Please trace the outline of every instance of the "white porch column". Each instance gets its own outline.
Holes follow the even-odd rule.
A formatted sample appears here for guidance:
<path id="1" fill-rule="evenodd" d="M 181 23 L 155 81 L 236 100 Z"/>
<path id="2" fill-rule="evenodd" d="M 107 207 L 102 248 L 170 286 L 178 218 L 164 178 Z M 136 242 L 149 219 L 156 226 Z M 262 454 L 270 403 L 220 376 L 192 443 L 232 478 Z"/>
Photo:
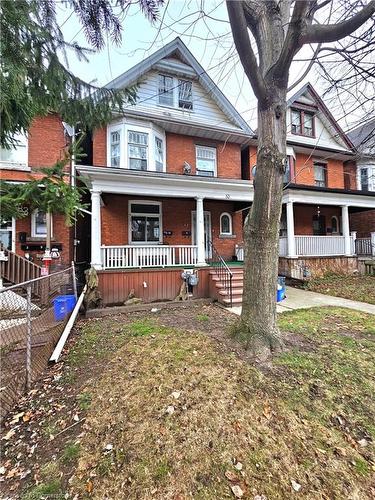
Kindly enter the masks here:
<path id="1" fill-rule="evenodd" d="M 101 192 L 93 190 L 91 192 L 91 266 L 97 269 L 102 269 L 101 250 L 101 203 L 100 198 Z"/>
<path id="2" fill-rule="evenodd" d="M 205 253 L 205 245 L 204 222 L 204 216 L 203 197 L 196 197 L 196 233 L 197 255 L 197 262 L 196 266 L 206 266 Z"/>
<path id="3" fill-rule="evenodd" d="M 294 202 L 290 201 L 286 203 L 287 231 L 287 237 L 288 245 L 287 254 L 288 258 L 296 258 L 296 250 L 294 230 L 294 218 L 293 203 Z"/>
<path id="4" fill-rule="evenodd" d="M 371 232 L 370 234 L 371 250 L 371 255 L 375 257 L 375 232 Z"/>
<path id="5" fill-rule="evenodd" d="M 341 207 L 342 211 L 342 230 L 344 238 L 344 251 L 346 256 L 348 256 L 352 255 L 351 248 L 351 242 L 349 224 L 349 216 L 348 207 L 349 206 L 345 205 Z"/>

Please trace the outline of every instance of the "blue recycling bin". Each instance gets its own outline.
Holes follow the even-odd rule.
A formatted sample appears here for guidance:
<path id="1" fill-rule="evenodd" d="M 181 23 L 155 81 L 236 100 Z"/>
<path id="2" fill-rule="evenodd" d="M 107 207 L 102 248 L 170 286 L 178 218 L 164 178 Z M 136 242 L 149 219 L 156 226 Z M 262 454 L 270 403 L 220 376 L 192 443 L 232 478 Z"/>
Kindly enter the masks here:
<path id="1" fill-rule="evenodd" d="M 279 302 L 280 302 L 286 298 L 285 291 L 286 291 L 285 278 L 286 277 L 280 276 L 278 277 L 277 292 L 276 301 Z"/>
<path id="2" fill-rule="evenodd" d="M 57 297 L 53 301 L 54 311 L 54 315 L 55 321 L 63 321 L 67 315 L 73 310 L 76 302 L 76 299 L 74 295 L 62 295 Z"/>

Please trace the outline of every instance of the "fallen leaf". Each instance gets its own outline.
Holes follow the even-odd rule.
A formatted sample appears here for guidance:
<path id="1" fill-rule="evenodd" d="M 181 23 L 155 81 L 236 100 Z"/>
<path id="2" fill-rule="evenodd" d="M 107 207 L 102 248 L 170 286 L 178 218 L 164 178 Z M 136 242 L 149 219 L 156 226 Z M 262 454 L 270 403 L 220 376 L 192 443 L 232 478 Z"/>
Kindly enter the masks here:
<path id="1" fill-rule="evenodd" d="M 293 480 L 291 480 L 292 487 L 294 491 L 299 492 L 302 486 L 300 484 Z"/>
<path id="2" fill-rule="evenodd" d="M 174 399 L 178 399 L 180 397 L 181 393 L 180 391 L 176 391 L 172 392 L 172 395 Z"/>
<path id="3" fill-rule="evenodd" d="M 238 479 L 235 473 L 229 470 L 228 469 L 225 473 L 225 476 L 229 481 L 233 482 L 238 481 Z"/>
<path id="4" fill-rule="evenodd" d="M 244 494 L 244 493 L 240 486 L 238 485 L 232 485 L 231 488 L 233 495 L 237 498 L 242 498 Z"/>
<path id="5" fill-rule="evenodd" d="M 2 439 L 4 440 L 8 440 L 12 438 L 15 434 L 15 431 L 12 429 L 10 429 L 4 436 Z"/>
<path id="6" fill-rule="evenodd" d="M 243 467 L 242 463 L 241 462 L 237 462 L 234 466 L 236 470 L 241 471 Z"/>
<path id="7" fill-rule="evenodd" d="M 167 413 L 170 415 L 172 415 L 174 413 L 175 409 L 173 405 L 171 405 L 167 407 L 166 412 Z"/>
<path id="8" fill-rule="evenodd" d="M 93 489 L 93 482 L 89 480 L 88 482 L 87 480 L 86 487 L 86 491 L 90 494 L 92 493 Z"/>
<path id="9" fill-rule="evenodd" d="M 270 405 L 266 404 L 268 405 L 265 405 L 263 410 L 263 414 L 268 420 L 270 419 L 272 415 L 272 411 Z"/>
<path id="10" fill-rule="evenodd" d="M 20 412 L 22 413 L 19 413 L 14 416 L 13 417 L 10 423 L 12 425 L 19 422 L 20 418 L 24 415 L 25 412 Z"/>

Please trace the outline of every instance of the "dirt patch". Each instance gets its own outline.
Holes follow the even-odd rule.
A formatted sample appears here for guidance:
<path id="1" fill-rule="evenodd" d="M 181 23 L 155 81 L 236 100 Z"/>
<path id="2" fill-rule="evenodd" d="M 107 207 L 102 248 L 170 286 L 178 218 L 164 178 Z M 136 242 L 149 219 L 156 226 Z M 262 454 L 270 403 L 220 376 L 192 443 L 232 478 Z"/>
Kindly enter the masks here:
<path id="1" fill-rule="evenodd" d="M 373 304 L 375 304 L 375 276 L 353 275 L 355 276 L 345 275 L 329 274 L 319 278 L 311 278 L 305 286 L 303 287 L 308 290 L 325 294 Z"/>

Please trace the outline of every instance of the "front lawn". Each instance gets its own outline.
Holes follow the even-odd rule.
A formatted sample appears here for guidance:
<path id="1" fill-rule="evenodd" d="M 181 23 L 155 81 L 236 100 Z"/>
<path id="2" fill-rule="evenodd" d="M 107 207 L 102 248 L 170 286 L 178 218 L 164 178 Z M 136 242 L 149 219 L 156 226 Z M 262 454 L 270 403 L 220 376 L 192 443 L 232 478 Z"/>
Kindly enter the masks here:
<path id="1" fill-rule="evenodd" d="M 328 275 L 318 278 L 311 278 L 305 288 L 312 291 L 334 296 L 341 297 L 357 301 L 366 302 L 371 304 L 375 304 L 375 276 L 353 275 L 326 274 Z"/>
<path id="2" fill-rule="evenodd" d="M 323 308 L 290 312 L 280 315 L 280 325 L 286 336 L 286 350 L 270 364 L 253 366 L 241 346 L 229 338 L 228 333 L 235 319 L 233 315 L 214 306 L 196 306 L 191 308 L 160 311 L 156 313 L 137 313 L 81 322 L 62 365 L 56 366 L 39 384 L 37 392 L 24 399 L 6 424 L 16 432 L 5 440 L 5 460 L 6 494 L 27 500 L 52 497 L 112 499 L 217 499 L 232 498 L 269 499 L 300 497 L 306 499 L 369 499 L 374 497 L 375 441 L 375 408 L 372 400 L 375 390 L 375 324 L 372 316 L 345 309 Z"/>

